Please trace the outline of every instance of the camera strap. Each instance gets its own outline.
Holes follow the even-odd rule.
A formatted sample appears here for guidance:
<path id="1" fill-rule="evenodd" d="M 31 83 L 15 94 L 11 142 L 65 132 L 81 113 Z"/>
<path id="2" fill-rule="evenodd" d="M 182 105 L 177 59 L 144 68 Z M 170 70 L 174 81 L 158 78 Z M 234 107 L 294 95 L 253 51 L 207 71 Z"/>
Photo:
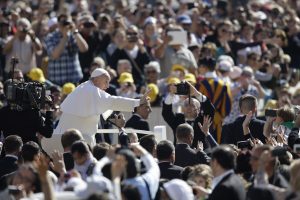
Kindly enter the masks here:
<path id="1" fill-rule="evenodd" d="M 123 49 L 126 54 L 128 57 L 130 61 L 133 65 L 133 67 L 137 70 L 140 75 L 143 80 L 144 78 L 144 76 L 141 70 L 138 66 L 138 65 L 135 60 L 136 59 L 132 58 L 132 56 L 124 49 Z"/>

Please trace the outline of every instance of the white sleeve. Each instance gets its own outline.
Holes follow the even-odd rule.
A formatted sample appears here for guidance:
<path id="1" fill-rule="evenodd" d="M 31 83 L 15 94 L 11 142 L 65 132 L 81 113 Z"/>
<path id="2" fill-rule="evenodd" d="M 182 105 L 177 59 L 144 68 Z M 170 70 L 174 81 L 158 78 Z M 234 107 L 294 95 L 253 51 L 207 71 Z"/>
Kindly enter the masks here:
<path id="1" fill-rule="evenodd" d="M 154 199 L 155 196 L 159 185 L 160 174 L 160 170 L 157 163 L 155 161 L 153 157 L 148 152 L 147 154 L 141 157 L 141 160 L 144 164 L 146 168 L 147 172 L 144 174 L 142 176 L 147 183 L 148 183 L 151 194 L 151 197 Z"/>
<path id="2" fill-rule="evenodd" d="M 174 97 L 176 95 L 168 94 L 164 101 L 165 103 L 165 104 L 169 105 L 173 103 Z"/>

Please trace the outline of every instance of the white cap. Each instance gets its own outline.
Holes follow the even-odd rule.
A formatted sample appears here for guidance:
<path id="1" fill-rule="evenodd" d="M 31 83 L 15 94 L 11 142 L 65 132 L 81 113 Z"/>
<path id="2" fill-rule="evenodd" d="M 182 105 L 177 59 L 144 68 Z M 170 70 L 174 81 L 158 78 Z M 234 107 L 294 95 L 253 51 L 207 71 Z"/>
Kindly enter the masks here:
<path id="1" fill-rule="evenodd" d="M 179 179 L 174 179 L 164 184 L 163 185 L 167 193 L 170 197 L 173 200 L 183 200 L 181 199 L 188 200 L 193 200 L 194 198 L 193 192 L 191 187 L 184 181 Z"/>
<path id="2" fill-rule="evenodd" d="M 105 74 L 109 77 L 110 77 L 108 72 L 104 69 L 100 68 L 97 68 L 92 72 L 91 77 L 92 78 L 97 77 L 102 75 Z"/>
<path id="3" fill-rule="evenodd" d="M 236 79 L 241 76 L 242 72 L 242 69 L 240 67 L 236 66 L 234 66 L 232 70 L 229 74 L 229 77 L 234 80 L 235 79 Z"/>
<path id="4" fill-rule="evenodd" d="M 151 16 L 150 16 L 146 18 L 144 22 L 144 25 L 149 24 L 156 24 L 157 23 L 157 19 Z"/>
<path id="5" fill-rule="evenodd" d="M 157 61 L 153 61 L 149 62 L 146 66 L 145 64 L 145 71 L 149 68 L 154 68 L 159 74 L 161 72 L 160 65 Z"/>
<path id="6" fill-rule="evenodd" d="M 232 57 L 227 55 L 223 55 L 219 56 L 217 61 L 218 63 L 224 60 L 226 60 L 230 62 L 232 66 L 234 65 L 234 61 Z"/>
<path id="7" fill-rule="evenodd" d="M 232 71 L 232 67 L 234 66 L 230 63 L 231 62 L 227 60 L 223 60 L 219 62 L 218 65 L 218 69 L 222 71 L 228 72 Z"/>
<path id="8" fill-rule="evenodd" d="M 82 184 L 74 188 L 75 195 L 81 198 L 86 199 L 91 195 L 100 192 L 107 192 L 111 193 L 113 191 L 111 181 L 108 179 L 102 176 L 93 175 L 89 177 L 88 177 L 85 184 Z"/>
<path id="9" fill-rule="evenodd" d="M 52 26 L 57 24 L 58 22 L 57 17 L 52 17 L 54 18 L 49 19 L 47 24 L 50 29 Z"/>

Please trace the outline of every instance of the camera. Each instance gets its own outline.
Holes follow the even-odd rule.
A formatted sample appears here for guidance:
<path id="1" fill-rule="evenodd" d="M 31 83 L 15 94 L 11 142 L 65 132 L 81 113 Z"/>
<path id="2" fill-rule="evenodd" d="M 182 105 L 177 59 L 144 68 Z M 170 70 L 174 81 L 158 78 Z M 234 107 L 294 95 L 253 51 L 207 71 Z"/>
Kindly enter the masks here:
<path id="1" fill-rule="evenodd" d="M 137 35 L 127 35 L 127 38 L 128 42 L 133 43 L 138 41 L 138 39 Z"/>
<path id="2" fill-rule="evenodd" d="M 6 85 L 6 97 L 8 101 L 12 104 L 17 105 L 19 110 L 36 109 L 40 109 L 44 107 L 46 98 L 45 91 L 45 87 L 43 84 L 36 82 L 11 82 Z"/>
<path id="3" fill-rule="evenodd" d="M 266 109 L 265 112 L 265 116 L 268 117 L 276 117 L 277 115 L 277 109 Z"/>
<path id="4" fill-rule="evenodd" d="M 179 95 L 189 95 L 190 93 L 190 87 L 188 83 L 186 82 L 182 82 L 180 83 L 175 85 L 177 89 L 177 90 L 176 94 Z"/>
<path id="5" fill-rule="evenodd" d="M 246 148 L 247 149 L 251 149 L 252 147 L 250 141 L 251 140 L 247 140 L 245 141 L 241 141 L 237 142 L 237 147 L 240 149 L 245 149 Z"/>
<path id="6" fill-rule="evenodd" d="M 90 28 L 94 27 L 94 24 L 91 22 L 84 22 L 83 25 L 85 28 Z"/>
<path id="7" fill-rule="evenodd" d="M 67 20 L 64 20 L 61 22 L 63 26 L 66 26 L 71 25 L 71 21 L 66 19 Z"/>
<path id="8" fill-rule="evenodd" d="M 21 32 L 22 31 L 24 33 L 28 33 L 29 30 L 26 28 L 22 28 Z"/>

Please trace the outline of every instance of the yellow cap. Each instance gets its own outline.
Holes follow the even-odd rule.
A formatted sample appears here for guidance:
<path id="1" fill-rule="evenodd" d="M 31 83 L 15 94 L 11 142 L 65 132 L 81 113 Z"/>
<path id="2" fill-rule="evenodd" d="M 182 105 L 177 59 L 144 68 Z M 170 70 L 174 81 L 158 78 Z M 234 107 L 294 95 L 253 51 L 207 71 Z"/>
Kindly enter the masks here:
<path id="1" fill-rule="evenodd" d="M 119 83 L 134 83 L 134 82 L 132 74 L 127 72 L 123 72 L 120 76 L 118 80 Z"/>
<path id="2" fill-rule="evenodd" d="M 148 97 L 150 97 L 150 101 L 151 103 L 155 102 L 155 101 L 157 98 L 159 93 L 159 89 L 157 85 L 153 83 L 151 83 L 147 85 L 148 89 L 150 89 L 150 93 L 149 93 Z"/>
<path id="3" fill-rule="evenodd" d="M 265 103 L 267 104 L 263 107 L 266 109 L 274 109 L 278 108 L 277 105 L 277 100 L 270 99 Z"/>
<path id="4" fill-rule="evenodd" d="M 173 84 L 177 84 L 181 82 L 180 79 L 179 79 L 176 77 L 170 77 L 170 79 L 169 77 L 167 81 L 168 85 Z"/>
<path id="5" fill-rule="evenodd" d="M 32 68 L 28 74 L 28 76 L 31 80 L 41 82 L 39 83 L 43 83 L 45 82 L 45 78 L 43 72 L 40 68 L 33 68 L 33 70 Z"/>
<path id="6" fill-rule="evenodd" d="M 185 80 L 191 83 L 192 84 L 196 84 L 196 79 L 194 75 L 195 74 L 190 73 L 187 73 L 185 76 L 184 80 Z"/>
<path id="7" fill-rule="evenodd" d="M 62 88 L 62 92 L 64 95 L 68 95 L 69 94 L 73 91 L 74 91 L 76 87 L 75 86 L 74 84 L 69 82 L 70 83 L 65 83 Z"/>
<path id="8" fill-rule="evenodd" d="M 179 64 L 173 64 L 172 67 L 172 71 L 180 70 L 181 71 L 185 72 L 186 70 L 187 69 L 183 66 Z"/>

